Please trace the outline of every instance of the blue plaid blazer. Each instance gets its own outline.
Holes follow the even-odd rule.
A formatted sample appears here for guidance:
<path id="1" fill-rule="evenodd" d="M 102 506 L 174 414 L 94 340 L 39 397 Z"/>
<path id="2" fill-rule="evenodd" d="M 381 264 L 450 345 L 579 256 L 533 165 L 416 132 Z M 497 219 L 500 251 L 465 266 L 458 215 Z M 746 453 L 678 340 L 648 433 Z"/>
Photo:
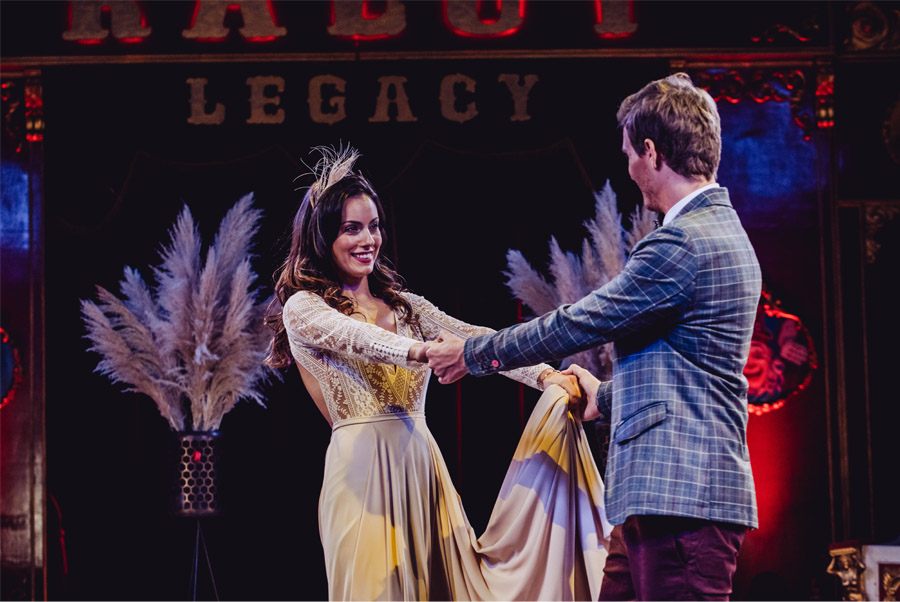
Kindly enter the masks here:
<path id="1" fill-rule="evenodd" d="M 613 379 L 602 384 L 596 399 L 602 414 L 611 421 L 611 440 L 605 477 L 607 513 L 612 523 L 621 525 L 629 515 L 677 515 L 758 527 L 754 485 L 747 445 L 747 381 L 743 375 L 761 291 L 761 276 L 757 257 L 724 188 L 707 189 L 689 202 L 672 221 L 639 241 L 619 276 L 580 300 L 525 323 L 465 341 L 465 361 L 471 374 L 481 375 L 565 357 L 576 352 L 614 340 Z"/>

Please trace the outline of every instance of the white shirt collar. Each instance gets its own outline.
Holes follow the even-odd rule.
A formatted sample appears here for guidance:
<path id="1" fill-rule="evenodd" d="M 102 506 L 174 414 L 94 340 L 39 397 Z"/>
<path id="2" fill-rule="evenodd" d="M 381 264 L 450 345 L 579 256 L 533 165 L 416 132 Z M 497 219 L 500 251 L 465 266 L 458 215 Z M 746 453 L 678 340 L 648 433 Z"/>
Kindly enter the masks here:
<path id="1" fill-rule="evenodd" d="M 662 225 L 666 225 L 672 221 L 690 201 L 703 192 L 714 187 L 718 187 L 717 182 L 712 182 L 688 194 L 671 207 L 664 217 Z"/>

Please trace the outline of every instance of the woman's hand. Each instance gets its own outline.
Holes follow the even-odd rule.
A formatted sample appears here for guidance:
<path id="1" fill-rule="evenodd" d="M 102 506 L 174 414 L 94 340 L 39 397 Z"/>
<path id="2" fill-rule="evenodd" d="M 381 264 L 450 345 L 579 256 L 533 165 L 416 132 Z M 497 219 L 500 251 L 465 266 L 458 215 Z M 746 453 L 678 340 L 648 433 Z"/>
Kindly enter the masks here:
<path id="1" fill-rule="evenodd" d="M 427 351 L 431 343 L 429 342 L 416 342 L 408 349 L 407 360 L 413 361 L 424 364 L 428 362 Z"/>
<path id="2" fill-rule="evenodd" d="M 547 370 L 539 376 L 539 381 L 544 391 L 549 385 L 554 384 L 558 385 L 564 389 L 568 395 L 570 408 L 573 408 L 578 415 L 582 414 L 584 398 L 576 377 L 572 375 L 567 375 L 561 372 L 554 370 Z"/>

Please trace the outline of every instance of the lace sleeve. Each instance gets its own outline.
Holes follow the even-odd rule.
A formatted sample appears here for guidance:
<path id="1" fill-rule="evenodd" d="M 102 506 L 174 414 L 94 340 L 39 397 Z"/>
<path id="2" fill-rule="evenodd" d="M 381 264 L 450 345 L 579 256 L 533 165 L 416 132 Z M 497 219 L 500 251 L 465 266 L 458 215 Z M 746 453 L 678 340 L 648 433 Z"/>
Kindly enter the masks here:
<path id="1" fill-rule="evenodd" d="M 419 315 L 423 333 L 427 339 L 437 338 L 441 330 L 445 330 L 465 339 L 475 336 L 495 333 L 493 329 L 486 327 L 472 325 L 448 315 L 423 297 L 405 291 L 404 295 Z M 537 378 L 545 370 L 553 368 L 547 364 L 539 364 L 534 366 L 520 368 L 508 371 L 501 371 L 500 374 L 533 388 L 541 390 Z"/>
<path id="2" fill-rule="evenodd" d="M 408 367 L 420 365 L 407 359 L 410 347 L 418 341 L 395 334 L 378 326 L 354 319 L 334 309 L 315 293 L 300 291 L 291 296 L 283 306 L 283 321 L 292 347 L 298 345 L 328 351 L 355 359 Z"/>

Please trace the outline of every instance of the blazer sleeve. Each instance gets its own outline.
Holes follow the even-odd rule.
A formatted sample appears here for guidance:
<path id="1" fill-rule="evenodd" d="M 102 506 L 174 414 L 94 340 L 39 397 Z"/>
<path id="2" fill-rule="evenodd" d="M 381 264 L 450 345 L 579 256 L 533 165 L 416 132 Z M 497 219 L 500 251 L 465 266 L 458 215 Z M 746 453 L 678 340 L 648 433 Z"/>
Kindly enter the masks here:
<path id="1" fill-rule="evenodd" d="M 634 334 L 677 315 L 692 299 L 698 262 L 687 235 L 680 229 L 669 226 L 655 231 L 639 242 L 622 271 L 605 285 L 575 303 L 563 306 L 525 323 L 509 327 L 492 334 L 468 339 L 465 344 L 465 362 L 470 373 L 477 376 L 532 364 L 536 362 L 557 360 L 583 350 Z"/>
<path id="2" fill-rule="evenodd" d="M 424 336 L 428 339 L 437 338 L 441 330 L 445 330 L 465 339 L 478 335 L 490 334 L 497 331 L 487 327 L 471 325 L 447 314 L 423 297 L 407 292 L 404 295 L 418 314 Z M 532 366 L 522 367 L 508 371 L 501 371 L 502 375 L 533 388 L 541 390 L 537 377 L 544 371 L 553 367 L 546 364 L 539 364 Z"/>
<path id="3" fill-rule="evenodd" d="M 601 423 L 609 423 L 611 419 L 612 387 L 613 380 L 603 381 L 598 388 L 597 394 L 595 402 L 600 413 L 600 417 L 596 420 Z"/>
<path id="4" fill-rule="evenodd" d="M 319 295 L 306 291 L 299 291 L 290 297 L 284 305 L 282 316 L 291 347 L 300 346 L 327 351 L 355 359 L 407 367 L 421 365 L 407 359 L 410 346 L 419 341 L 395 334 L 376 325 L 351 318 L 328 305 Z"/>

